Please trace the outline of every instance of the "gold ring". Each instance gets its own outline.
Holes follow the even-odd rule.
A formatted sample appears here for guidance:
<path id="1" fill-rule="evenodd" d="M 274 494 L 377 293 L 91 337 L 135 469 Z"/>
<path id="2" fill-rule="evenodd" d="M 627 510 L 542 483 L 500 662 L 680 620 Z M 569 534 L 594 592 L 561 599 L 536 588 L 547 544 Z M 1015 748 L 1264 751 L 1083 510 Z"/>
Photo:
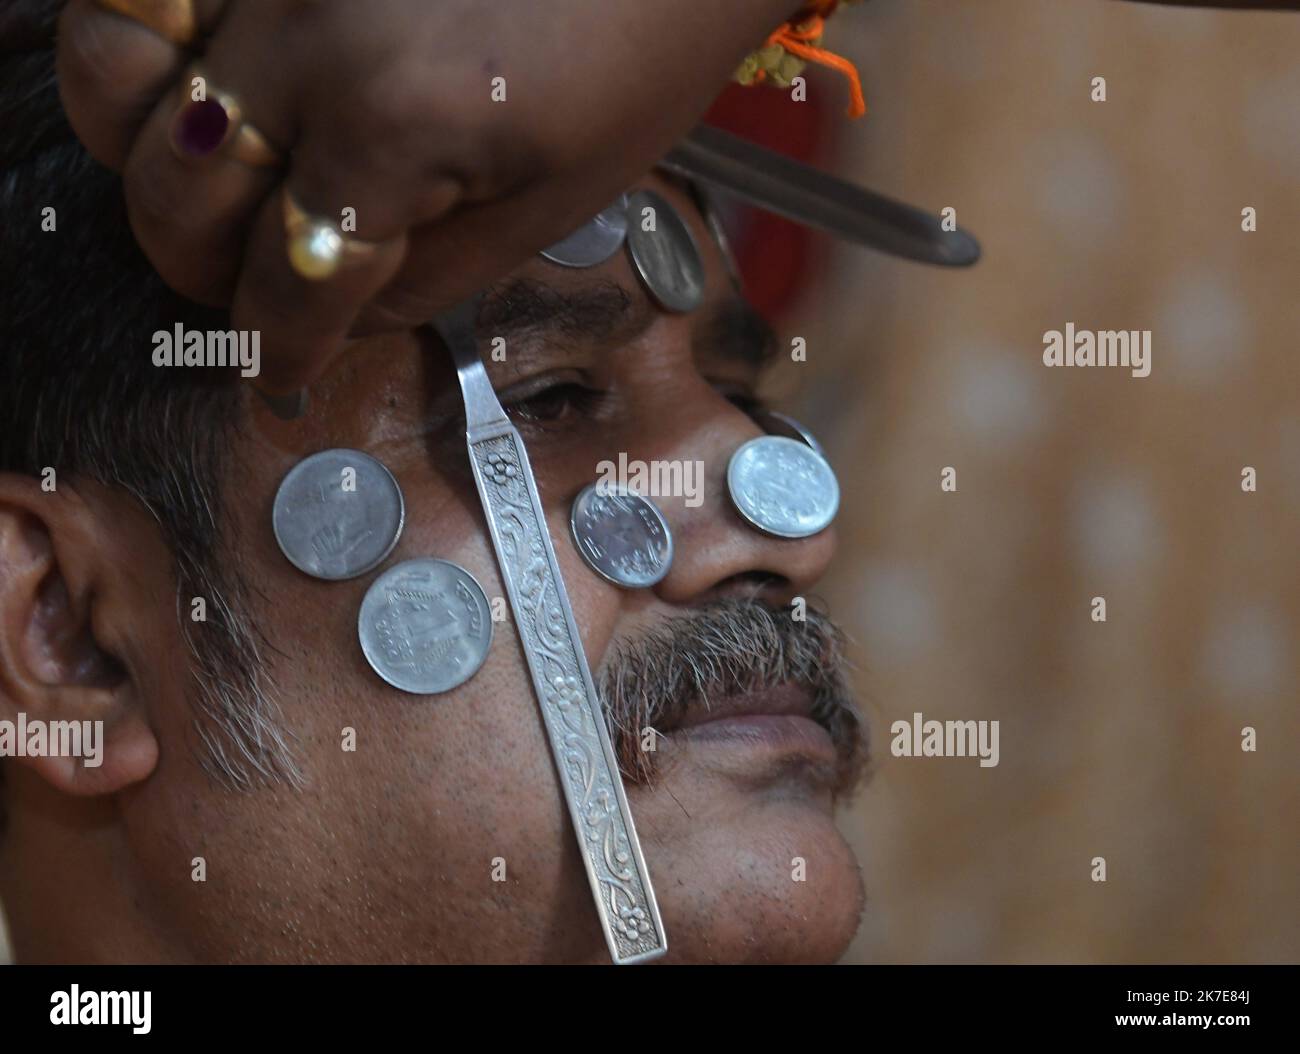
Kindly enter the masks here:
<path id="1" fill-rule="evenodd" d="M 377 247 L 376 243 L 364 241 L 343 231 L 331 220 L 307 213 L 286 189 L 283 194 L 283 212 L 287 243 L 287 255 L 292 269 L 300 276 L 311 281 L 323 281 L 329 279 L 345 264 L 357 262 L 373 253 Z"/>
<path id="2" fill-rule="evenodd" d="M 199 28 L 193 0 L 95 0 L 99 6 L 144 25 L 178 46 L 187 47 L 197 38 Z"/>
<path id="3" fill-rule="evenodd" d="M 170 140 L 174 152 L 183 159 L 201 159 L 218 153 L 252 167 L 276 167 L 282 163 L 282 154 L 272 146 L 263 134 L 244 118 L 241 103 L 232 95 L 212 87 L 201 67 L 193 65 L 182 83 L 182 102 L 172 122 Z"/>

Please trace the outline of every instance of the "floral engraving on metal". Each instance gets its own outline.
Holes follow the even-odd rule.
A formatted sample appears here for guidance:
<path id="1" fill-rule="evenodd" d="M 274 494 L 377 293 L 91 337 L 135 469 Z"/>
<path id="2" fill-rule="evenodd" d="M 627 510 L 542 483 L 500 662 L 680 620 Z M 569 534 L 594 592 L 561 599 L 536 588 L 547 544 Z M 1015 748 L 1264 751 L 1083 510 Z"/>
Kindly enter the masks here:
<path id="1" fill-rule="evenodd" d="M 639 852 L 596 691 L 571 618 L 545 530 L 517 434 L 506 434 L 472 443 L 475 471 L 491 509 L 490 518 L 519 633 L 523 636 L 534 684 L 590 872 L 600 888 L 597 902 L 612 940 L 611 951 L 617 961 L 640 960 L 666 949 L 658 912 Z"/>
<path id="2" fill-rule="evenodd" d="M 620 965 L 659 957 L 668 949 L 666 936 L 598 696 L 590 672 L 522 438 L 500 406 L 477 350 L 474 332 L 478 299 L 474 297 L 436 319 L 433 324 L 452 353 L 464 399 L 468 451 L 480 498 L 542 715 L 557 771 L 611 957 Z"/>

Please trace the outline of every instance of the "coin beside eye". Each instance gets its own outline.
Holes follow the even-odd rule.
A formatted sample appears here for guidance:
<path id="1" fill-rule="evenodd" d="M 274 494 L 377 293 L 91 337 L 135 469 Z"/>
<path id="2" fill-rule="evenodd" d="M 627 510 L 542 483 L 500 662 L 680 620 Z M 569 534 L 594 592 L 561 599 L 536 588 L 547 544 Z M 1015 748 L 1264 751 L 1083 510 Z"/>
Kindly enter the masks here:
<path id="1" fill-rule="evenodd" d="M 646 588 L 662 580 L 670 570 L 673 554 L 673 542 L 670 528 L 657 507 L 647 499 L 623 488 L 611 489 L 592 483 L 575 498 L 571 509 L 570 526 L 574 543 L 586 563 L 600 576 L 624 588 Z"/>
<path id="2" fill-rule="evenodd" d="M 362 451 L 340 448 L 319 452 L 300 461 L 284 476 L 273 502 L 272 525 L 276 540 L 287 559 L 297 568 L 310 576 L 333 581 L 355 578 L 376 568 L 393 551 L 404 527 L 405 503 L 397 481 L 382 463 Z"/>

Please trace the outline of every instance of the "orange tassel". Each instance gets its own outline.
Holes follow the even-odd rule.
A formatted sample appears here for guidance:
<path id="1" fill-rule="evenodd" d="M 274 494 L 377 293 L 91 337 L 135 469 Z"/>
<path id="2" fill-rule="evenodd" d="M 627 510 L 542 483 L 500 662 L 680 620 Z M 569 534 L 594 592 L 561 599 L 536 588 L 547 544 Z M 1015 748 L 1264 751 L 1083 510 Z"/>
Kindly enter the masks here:
<path id="1" fill-rule="evenodd" d="M 819 64 L 839 72 L 848 79 L 850 94 L 849 117 L 856 118 L 865 115 L 867 109 L 858 71 L 851 61 L 815 45 L 823 35 L 825 20 L 838 8 L 840 0 L 810 0 L 801 11 L 770 34 L 765 42 L 765 46 L 778 45 L 787 52 L 805 61 Z M 754 72 L 752 83 L 761 85 L 767 78 L 767 72 L 760 68 Z"/>

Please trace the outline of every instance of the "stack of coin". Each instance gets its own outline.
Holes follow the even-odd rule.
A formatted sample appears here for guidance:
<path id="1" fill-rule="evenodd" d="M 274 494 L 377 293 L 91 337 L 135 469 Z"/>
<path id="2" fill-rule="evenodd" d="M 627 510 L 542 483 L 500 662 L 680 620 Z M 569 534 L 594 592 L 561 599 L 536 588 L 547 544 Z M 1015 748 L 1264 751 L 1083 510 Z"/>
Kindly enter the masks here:
<path id="1" fill-rule="evenodd" d="M 419 558 L 399 564 L 378 577 L 363 598 L 358 619 L 358 633 L 363 654 L 376 673 L 390 685 L 415 694 L 443 693 L 469 680 L 483 664 L 492 640 L 492 624 L 487 598 L 472 574 L 452 562 Z M 367 454 L 351 449 L 331 449 L 304 458 L 286 475 L 277 492 L 273 508 L 273 532 L 287 559 L 305 573 L 329 581 L 353 579 L 376 568 L 392 553 L 403 530 L 405 509 L 400 487 L 385 466 Z"/>

